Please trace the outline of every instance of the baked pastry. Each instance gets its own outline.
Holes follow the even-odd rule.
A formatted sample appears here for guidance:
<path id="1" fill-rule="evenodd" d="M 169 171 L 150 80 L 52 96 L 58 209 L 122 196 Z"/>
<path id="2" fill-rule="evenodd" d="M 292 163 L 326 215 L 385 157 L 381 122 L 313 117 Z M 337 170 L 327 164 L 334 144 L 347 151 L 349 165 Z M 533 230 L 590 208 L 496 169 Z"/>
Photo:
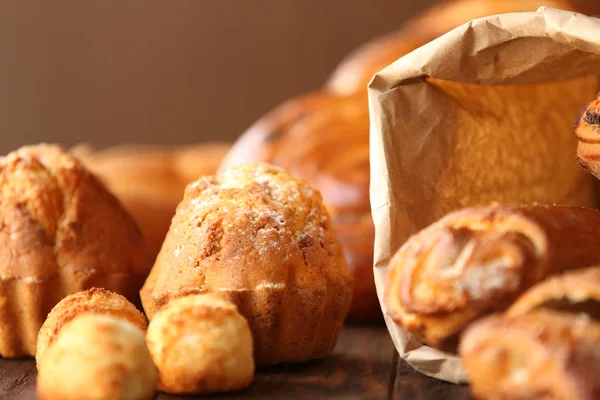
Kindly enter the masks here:
<path id="1" fill-rule="evenodd" d="M 577 159 L 579 164 L 585 169 L 600 180 L 600 93 L 597 98 L 585 106 L 576 122 L 575 129 L 576 134 L 579 141 L 577 151 Z"/>
<path id="2" fill-rule="evenodd" d="M 73 400 L 153 400 L 156 389 L 157 372 L 145 342 L 144 332 L 135 325 L 124 319 L 109 315 L 83 314 L 78 316 L 63 327 L 53 344 L 47 350 L 44 357 L 44 362 L 38 365 L 37 395 L 40 400 L 50 399 Z"/>
<path id="3" fill-rule="evenodd" d="M 592 14 L 600 12 L 600 5 L 594 0 L 546 0 L 542 2 L 538 0 L 455 0 L 443 2 L 434 6 L 407 22 L 400 30 L 378 37 L 359 47 L 342 60 L 325 83 L 325 88 L 339 95 L 345 95 L 358 92 L 366 92 L 367 86 L 374 75 L 406 54 L 422 46 L 455 28 L 474 19 L 490 15 L 513 12 L 534 11 L 543 6 Z"/>
<path id="4" fill-rule="evenodd" d="M 374 228 L 370 212 L 369 191 L 369 119 L 366 95 L 360 94 L 344 97 L 329 95 L 323 92 L 316 92 L 286 102 L 259 120 L 241 136 L 224 159 L 221 169 L 253 162 L 266 162 L 283 167 L 292 174 L 304 179 L 321 191 L 323 198 L 343 247 L 347 264 L 354 278 L 354 293 L 348 319 L 355 321 L 374 321 L 382 318 L 373 278 L 373 262 Z"/>
<path id="5" fill-rule="evenodd" d="M 489 313 L 506 309 L 527 288 L 551 275 L 600 263 L 600 212 L 583 208 L 564 206 L 532 206 L 520 208 L 507 208 L 497 207 L 466 209 L 452 213 L 413 236 L 404 244 L 391 260 L 385 298 L 388 313 L 394 321 L 432 347 L 445 350 L 454 351 L 460 333 L 474 320 Z"/>
<path id="6" fill-rule="evenodd" d="M 594 374 L 600 363 L 600 326 L 598 308 L 600 301 L 600 267 L 596 266 L 555 276 L 535 285 L 519 298 L 504 315 L 493 316 L 482 322 L 477 322 L 465 332 L 461 341 L 460 353 L 471 377 L 473 393 L 481 398 L 517 399 L 547 396 L 554 399 L 591 399 L 600 397 L 600 387 Z"/>
<path id="7" fill-rule="evenodd" d="M 352 280 L 344 260 L 341 247 L 319 193 L 304 181 L 293 177 L 280 168 L 263 164 L 250 164 L 231 168 L 214 177 L 204 177 L 188 186 L 154 266 L 141 292 L 144 309 L 149 319 L 171 299 L 194 293 L 214 292 L 236 304 L 240 312 L 248 321 L 253 334 L 255 362 L 259 365 L 269 365 L 284 362 L 298 362 L 325 357 L 332 352 L 351 300 Z"/>
<path id="8" fill-rule="evenodd" d="M 132 304 L 124 297 L 118 294 L 105 289 L 92 288 L 88 290 L 72 294 L 66 297 L 57 304 L 48 315 L 38 334 L 37 341 L 36 361 L 39 363 L 43 355 L 47 349 L 56 339 L 64 325 L 79 315 L 85 313 L 90 313 L 108 315 L 124 319 L 128 321 L 143 331 L 147 330 L 147 322 L 145 316 Z"/>
<path id="9" fill-rule="evenodd" d="M 250 385 L 254 377 L 254 364 L 252 346 L 252 336 L 247 322 L 241 315 L 234 304 L 214 294 L 192 295 L 176 299 L 170 302 L 155 315 L 149 327 L 146 339 L 152 358 L 159 371 L 158 389 L 167 393 L 180 394 L 202 394 L 240 390 Z"/>
<path id="10" fill-rule="evenodd" d="M 600 397 L 600 382 L 597 378 L 597 372 L 600 368 L 600 323 L 584 314 L 574 314 L 541 309 L 513 318 L 500 315 L 493 316 L 477 322 L 467 330 L 461 341 L 460 354 L 464 365 L 470 377 L 471 390 L 475 397 L 482 399 L 529 399 L 538 398 L 562 400 L 587 399 L 592 400 Z"/>
<path id="11" fill-rule="evenodd" d="M 132 219 L 115 197 L 71 155 L 60 147 L 52 145 L 37 145 L 20 149 L 0 159 L 0 220 L 2 228 L 0 235 L 0 354 L 4 357 L 35 355 L 38 331 L 52 307 L 67 295 L 92 287 L 103 287 L 121 294 L 139 305 L 139 291 L 149 271 L 149 267 L 142 235 Z"/>
<path id="12" fill-rule="evenodd" d="M 512 317 L 524 314 L 543 308 L 574 313 L 584 313 L 596 319 L 600 318 L 599 308 L 600 302 L 600 267 L 595 266 L 581 270 L 566 273 L 548 279 L 534 286 L 516 300 L 506 312 L 507 315 Z"/>
<path id="13" fill-rule="evenodd" d="M 85 146 L 78 146 L 74 152 L 90 170 L 96 174 L 121 201 L 137 222 L 144 235 L 153 261 L 160 248 L 178 204 L 180 202 L 186 185 L 204 175 L 214 174 L 229 147 L 229 143 L 207 143 L 203 144 L 174 147 L 139 145 L 124 145 L 96 151 Z"/>

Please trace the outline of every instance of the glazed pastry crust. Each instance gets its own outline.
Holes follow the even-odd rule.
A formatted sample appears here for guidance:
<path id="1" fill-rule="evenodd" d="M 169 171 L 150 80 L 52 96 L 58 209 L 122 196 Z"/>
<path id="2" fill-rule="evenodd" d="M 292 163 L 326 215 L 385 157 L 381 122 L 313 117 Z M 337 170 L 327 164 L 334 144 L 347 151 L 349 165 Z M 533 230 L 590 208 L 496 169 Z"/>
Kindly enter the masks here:
<path id="1" fill-rule="evenodd" d="M 489 313 L 506 309 L 524 291 L 547 277 L 567 270 L 581 268 L 600 262 L 600 252 L 597 247 L 600 236 L 600 212 L 588 209 L 564 206 L 532 206 L 521 208 L 509 208 L 495 207 L 463 210 L 452 213 L 410 238 L 391 260 L 385 299 L 389 314 L 397 323 L 432 347 L 452 351 L 460 334 L 470 322 Z"/>
<path id="2" fill-rule="evenodd" d="M 76 293 L 68 296 L 59 302 L 48 315 L 39 332 L 37 342 L 36 361 L 39 363 L 44 353 L 48 348 L 56 339 L 64 325 L 68 323 L 76 317 L 82 314 L 87 313 L 109 315 L 127 320 L 142 331 L 147 330 L 147 321 L 144 315 L 132 304 L 124 297 L 120 295 L 109 291 L 105 289 L 93 288 L 88 290 Z"/>
<path id="3" fill-rule="evenodd" d="M 585 106 L 576 122 L 575 131 L 579 140 L 577 152 L 577 160 L 580 165 L 594 176 L 600 179 L 600 96 Z"/>
<path id="4" fill-rule="evenodd" d="M 75 400 L 153 400 L 156 389 L 157 373 L 145 342 L 144 332 L 127 320 L 110 315 L 88 314 L 83 313 L 65 325 L 53 344 L 45 353 L 44 362 L 38 365 L 37 396 L 42 400 L 48 399 Z"/>
<path id="5" fill-rule="evenodd" d="M 341 247 L 319 193 L 302 180 L 293 178 L 281 169 L 263 164 L 234 167 L 214 177 L 204 177 L 187 187 L 183 202 L 179 205 L 171 227 L 155 265 L 141 292 L 144 309 L 151 320 L 156 311 L 171 299 L 193 293 L 216 292 L 233 302 L 250 323 L 255 342 L 255 357 L 258 364 L 264 365 L 321 358 L 331 353 L 351 301 L 352 281 L 343 257 Z"/>
<path id="6" fill-rule="evenodd" d="M 293 175 L 305 179 L 322 193 L 323 199 L 344 249 L 345 258 L 355 280 L 353 301 L 348 318 L 355 321 L 374 321 L 382 318 L 372 273 L 373 257 L 374 227 L 370 213 L 369 192 L 369 120 L 366 94 L 359 94 L 343 97 L 320 92 L 314 92 L 287 101 L 260 119 L 242 135 L 225 158 L 220 169 L 223 170 L 231 166 L 254 162 L 266 162 L 283 167 Z"/>
<path id="7" fill-rule="evenodd" d="M 147 342 L 155 364 L 159 371 L 158 389 L 167 393 L 182 394 L 198 394 L 233 391 L 242 389 L 250 385 L 254 377 L 254 365 L 251 333 L 247 322 L 239 313 L 235 305 L 213 293 L 183 297 L 172 301 L 155 315 L 148 329 Z"/>
<path id="8" fill-rule="evenodd" d="M 9 357 L 35 354 L 38 331 L 51 308 L 68 294 L 92 287 L 105 287 L 124 295 L 130 300 L 139 304 L 138 292 L 149 270 L 143 238 L 135 223 L 116 198 L 72 156 L 59 146 L 49 145 L 39 145 L 22 148 L 0 159 L 0 246 L 4 249 L 0 254 L 0 356 Z"/>
<path id="9" fill-rule="evenodd" d="M 465 332 L 461 341 L 460 350 L 461 357 L 470 377 L 471 391 L 477 398 L 494 399 L 515 399 L 546 398 L 566 400 L 575 399 L 597 399 L 600 395 L 600 384 L 596 375 L 600 365 L 600 354 L 597 347 L 600 342 L 600 323 L 584 315 L 571 314 L 545 310 L 539 310 L 511 318 L 507 316 L 495 315 L 477 322 Z"/>
<path id="10" fill-rule="evenodd" d="M 570 272 L 547 279 L 533 287 L 517 299 L 506 312 L 508 316 L 515 317 L 542 308 L 550 308 L 554 309 L 567 310 L 571 312 L 583 312 L 598 318 L 600 314 L 597 309 L 600 302 L 600 267 L 596 266 L 577 271 Z"/>

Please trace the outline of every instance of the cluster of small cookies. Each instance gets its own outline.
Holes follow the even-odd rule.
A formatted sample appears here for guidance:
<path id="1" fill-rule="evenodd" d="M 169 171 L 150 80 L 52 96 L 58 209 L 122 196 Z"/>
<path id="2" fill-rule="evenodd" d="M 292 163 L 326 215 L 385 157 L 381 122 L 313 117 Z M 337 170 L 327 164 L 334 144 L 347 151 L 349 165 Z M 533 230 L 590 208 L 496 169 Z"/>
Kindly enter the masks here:
<path id="1" fill-rule="evenodd" d="M 38 396 L 42 399 L 81 399 L 85 392 L 87 398 L 114 399 L 152 399 L 157 389 L 171 393 L 207 393 L 241 389 L 249 385 L 253 380 L 254 368 L 252 353 L 252 338 L 247 322 L 239 313 L 235 305 L 213 294 L 194 295 L 175 300 L 159 312 L 149 325 L 142 313 L 122 296 L 104 289 L 95 288 L 68 296 L 56 305 L 48 316 L 38 335 L 36 359 L 38 370 Z"/>

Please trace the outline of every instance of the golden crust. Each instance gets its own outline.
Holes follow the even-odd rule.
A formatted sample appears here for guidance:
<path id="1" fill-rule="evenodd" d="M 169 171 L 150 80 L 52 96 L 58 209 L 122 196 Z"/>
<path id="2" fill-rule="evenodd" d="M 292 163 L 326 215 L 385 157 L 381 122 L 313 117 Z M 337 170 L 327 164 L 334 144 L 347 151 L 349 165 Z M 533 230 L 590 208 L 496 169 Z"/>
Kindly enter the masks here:
<path id="1" fill-rule="evenodd" d="M 597 98 L 585 106 L 576 122 L 575 131 L 579 141 L 577 151 L 577 161 L 582 167 L 597 178 L 600 178 L 600 93 Z"/>
<path id="2" fill-rule="evenodd" d="M 224 160 L 221 169 L 253 162 L 266 162 L 283 167 L 295 176 L 305 179 L 322 193 L 324 202 L 331 215 L 332 221 L 344 248 L 347 263 L 355 279 L 354 298 L 348 318 L 357 321 L 379 320 L 381 315 L 372 273 L 373 258 L 374 227 L 371 219 L 369 197 L 369 120 L 366 96 L 361 94 L 344 97 L 332 95 L 322 92 L 315 92 L 288 101 L 266 115 L 249 128 L 234 145 Z"/>
<path id="3" fill-rule="evenodd" d="M 187 187 L 184 199 L 178 208 L 169 232 L 154 267 L 141 292 L 144 309 L 150 320 L 158 309 L 171 299 L 192 293 L 217 292 L 237 305 L 241 313 L 249 320 L 255 342 L 255 357 L 258 364 L 303 361 L 328 355 L 332 350 L 351 300 L 352 280 L 343 257 L 341 248 L 319 193 L 304 181 L 292 177 L 281 169 L 263 163 L 231 168 L 214 177 L 204 177 Z"/>
<path id="4" fill-rule="evenodd" d="M 570 272 L 549 278 L 533 287 L 515 301 L 507 311 L 506 314 L 512 317 L 527 313 L 540 308 L 565 309 L 582 311 L 599 317 L 600 315 L 597 311 L 594 311 L 600 303 L 600 267 L 594 266 L 583 270 Z"/>
<path id="5" fill-rule="evenodd" d="M 358 92 L 366 92 L 367 86 L 374 75 L 403 56 L 457 27 L 474 19 L 490 15 L 513 12 L 535 11 L 543 4 L 537 0 L 456 0 L 444 2 L 429 9 L 411 20 L 398 31 L 378 37 L 359 47 L 342 60 L 330 76 L 324 86 L 330 91 L 339 95 L 346 95 Z M 543 6 L 589 13 L 596 12 L 600 9 L 592 0 L 587 1 L 545 0 Z"/>
<path id="6" fill-rule="evenodd" d="M 72 294 L 66 297 L 57 304 L 48 315 L 38 334 L 36 357 L 38 364 L 47 348 L 55 341 L 61 330 L 65 325 L 79 315 L 85 313 L 103 314 L 125 319 L 143 331 L 147 330 L 147 321 L 144 315 L 132 304 L 124 297 L 116 293 L 111 292 L 105 289 L 92 288 L 88 290 Z"/>
<path id="7" fill-rule="evenodd" d="M 153 400 L 156 389 L 157 372 L 145 342 L 144 332 L 129 321 L 109 315 L 81 314 L 64 326 L 54 343 L 45 353 L 44 362 L 38 365 L 37 396 L 41 399 L 84 400 L 88 399 L 125 400 Z"/>
<path id="8" fill-rule="evenodd" d="M 153 259 L 159 251 L 178 203 L 181 201 L 186 185 L 202 176 L 215 173 L 223 157 L 230 147 L 229 143 L 204 143 L 206 144 L 172 147 L 160 146 L 126 145 L 95 151 L 84 146 L 78 146 L 74 152 L 90 170 L 96 174 L 123 203 L 139 225 L 147 241 L 149 250 Z"/>
<path id="9" fill-rule="evenodd" d="M 145 246 L 140 231 L 119 202 L 73 157 L 59 146 L 49 145 L 39 145 L 22 148 L 0 159 L 0 245 L 3 250 L 0 257 L 0 356 L 9 357 L 35 354 L 37 333 L 50 309 L 60 300 L 69 294 L 92 287 L 104 287 L 123 294 L 131 301 L 139 303 L 138 291 L 148 273 L 148 265 Z"/>
<path id="10" fill-rule="evenodd" d="M 563 206 L 533 206 L 520 208 L 493 207 L 462 210 L 452 213 L 410 238 L 394 256 L 390 262 L 388 283 L 386 287 L 385 300 L 389 315 L 405 329 L 413 333 L 430 346 L 453 351 L 459 334 L 472 321 L 489 313 L 506 309 L 525 290 L 549 276 L 571 269 L 582 268 L 600 262 L 600 252 L 597 247 L 600 236 L 600 212 L 583 208 Z"/>
<path id="11" fill-rule="evenodd" d="M 254 377 L 254 365 L 251 333 L 247 322 L 238 311 L 235 305 L 214 294 L 204 294 L 189 296 L 173 300 L 156 314 L 148 328 L 147 341 L 153 360 L 159 371 L 158 389 L 167 393 L 182 394 L 197 394 L 233 391 L 242 389 L 250 385 Z"/>
<path id="12" fill-rule="evenodd" d="M 470 378 L 471 390 L 476 397 L 488 399 L 524 399 L 528 398 L 575 399 L 597 399 L 600 395 L 600 383 L 596 375 L 600 365 L 600 354 L 597 347 L 600 342 L 600 323 L 585 316 L 545 310 L 539 310 L 512 318 L 499 315 L 489 317 L 473 324 L 462 337 L 459 351 Z"/>

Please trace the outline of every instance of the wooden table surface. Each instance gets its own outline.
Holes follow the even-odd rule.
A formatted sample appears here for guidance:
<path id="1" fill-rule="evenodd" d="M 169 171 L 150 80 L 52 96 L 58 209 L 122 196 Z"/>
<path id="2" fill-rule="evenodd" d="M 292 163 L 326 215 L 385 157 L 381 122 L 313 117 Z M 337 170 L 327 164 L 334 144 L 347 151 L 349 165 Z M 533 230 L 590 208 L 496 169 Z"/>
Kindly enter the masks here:
<path id="1" fill-rule="evenodd" d="M 461 385 L 453 385 L 429 378 L 415 371 L 398 357 L 385 327 L 346 326 L 341 335 L 333 355 L 327 359 L 296 366 L 284 366 L 271 368 L 257 372 L 253 385 L 244 391 L 216 396 L 205 396 L 201 398 L 240 399 L 365 399 L 369 400 L 382 399 L 433 400 L 463 400 L 470 399 L 467 386 Z M 35 392 L 36 369 L 34 360 L 0 360 L 0 399 L 15 399 L 32 400 L 36 398 Z M 193 398 L 158 394 L 157 400 L 171 400 Z"/>

